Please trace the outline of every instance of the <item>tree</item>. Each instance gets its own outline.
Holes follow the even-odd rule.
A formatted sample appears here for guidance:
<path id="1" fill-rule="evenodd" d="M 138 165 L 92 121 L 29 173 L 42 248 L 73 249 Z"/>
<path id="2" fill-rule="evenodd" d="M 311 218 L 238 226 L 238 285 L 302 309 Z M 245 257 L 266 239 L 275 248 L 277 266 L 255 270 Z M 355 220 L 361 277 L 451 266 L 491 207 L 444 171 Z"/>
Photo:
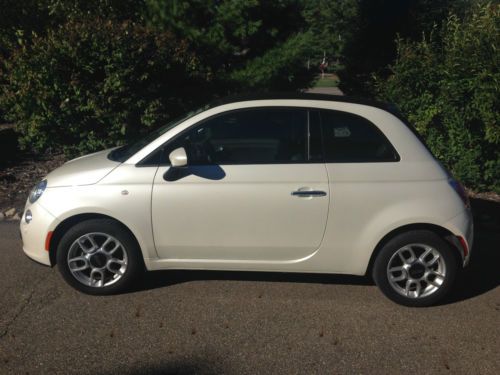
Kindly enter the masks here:
<path id="1" fill-rule="evenodd" d="M 131 22 L 116 22 L 98 19 L 82 21 L 70 21 L 54 30 L 49 29 L 45 36 L 34 36 L 30 44 L 15 51 L 8 62 L 8 84 L 4 87 L 2 99 L 8 120 L 13 122 L 20 133 L 21 146 L 35 152 L 50 150 L 63 150 L 69 155 L 86 153 L 130 141 L 144 133 L 164 124 L 173 117 L 205 101 L 206 77 L 198 73 L 196 57 L 189 53 L 186 42 L 166 33 L 154 33 L 147 29 Z"/>
<path id="2" fill-rule="evenodd" d="M 392 64 L 397 54 L 396 40 L 398 36 L 411 40 L 419 40 L 423 33 L 429 33 L 434 25 L 440 26 L 450 13 L 462 16 L 467 13 L 474 4 L 486 2 L 483 0 L 358 0 L 358 15 L 349 26 L 351 30 L 349 39 L 346 43 L 345 54 L 345 69 L 340 72 L 341 83 L 340 87 L 345 93 L 358 94 L 370 96 L 374 94 L 371 77 L 374 73 L 380 76 L 389 74 L 388 65 Z"/>
<path id="3" fill-rule="evenodd" d="M 334 62 L 342 63 L 346 42 L 352 39 L 353 25 L 356 20 L 358 7 L 357 0 L 344 0 L 338 1 L 319 0 L 315 1 L 305 1 L 304 14 L 305 20 L 312 35 L 312 49 L 311 53 L 316 60 L 322 59 L 324 55 Z M 336 71 L 340 68 L 336 66 Z"/>
<path id="4" fill-rule="evenodd" d="M 281 0 L 274 2 L 259 0 L 185 0 L 50 0 L 16 2 L 5 0 L 13 7 L 0 16 L 0 46 L 3 50 L 0 107 L 6 110 L 6 120 L 16 123 L 22 145 L 38 153 L 50 149 L 63 149 L 69 154 L 82 153 L 132 140 L 143 132 L 157 127 L 184 110 L 229 93 L 253 90 L 293 90 L 307 86 L 315 73 L 306 69 L 306 57 L 311 46 L 311 36 L 303 16 L 303 0 Z"/>
<path id="5" fill-rule="evenodd" d="M 229 92 L 260 89 L 273 90 L 302 88 L 312 80 L 312 72 L 307 71 L 305 62 L 308 50 L 311 46 L 310 33 L 306 33 L 306 24 L 302 14 L 303 5 L 301 0 L 283 0 L 271 2 L 260 0 L 191 0 L 187 1 L 167 0 L 146 0 L 144 18 L 146 23 L 158 30 L 166 30 L 189 42 L 191 50 L 199 56 L 202 67 L 208 75 L 214 76 L 221 92 Z"/>
<path id="6" fill-rule="evenodd" d="M 448 17 L 441 27 L 436 26 L 432 32 L 416 42 L 409 40 L 398 39 L 398 58 L 390 70 L 391 74 L 388 78 L 379 77 L 376 86 L 382 99 L 388 100 L 397 104 L 426 139 L 429 145 L 438 158 L 459 178 L 469 187 L 482 190 L 489 189 L 500 193 L 500 74 L 499 67 L 500 4 L 474 5 L 470 14 L 463 17 L 452 15 Z"/>

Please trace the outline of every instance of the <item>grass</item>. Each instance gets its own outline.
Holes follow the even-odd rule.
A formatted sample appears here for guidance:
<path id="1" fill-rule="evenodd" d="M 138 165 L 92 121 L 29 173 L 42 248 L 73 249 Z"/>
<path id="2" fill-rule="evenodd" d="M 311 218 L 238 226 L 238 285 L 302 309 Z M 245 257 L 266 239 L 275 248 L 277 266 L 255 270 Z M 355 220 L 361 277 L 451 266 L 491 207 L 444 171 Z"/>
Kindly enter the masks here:
<path id="1" fill-rule="evenodd" d="M 319 77 L 319 79 L 315 82 L 314 87 L 337 87 L 339 82 L 338 78 L 336 75 L 332 74 L 325 74 L 324 78 Z"/>

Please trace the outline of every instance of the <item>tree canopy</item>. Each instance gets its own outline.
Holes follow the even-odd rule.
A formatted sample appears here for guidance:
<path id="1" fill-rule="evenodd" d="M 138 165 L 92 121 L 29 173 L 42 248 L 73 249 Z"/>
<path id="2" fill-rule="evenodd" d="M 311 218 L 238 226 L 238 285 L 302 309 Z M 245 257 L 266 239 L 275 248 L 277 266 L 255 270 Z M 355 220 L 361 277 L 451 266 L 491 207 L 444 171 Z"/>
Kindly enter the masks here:
<path id="1" fill-rule="evenodd" d="M 51 149 L 65 149 L 68 153 L 77 154 L 129 141 L 158 126 L 189 108 L 228 94 L 249 91 L 301 90 L 314 84 L 323 55 L 329 61 L 328 71 L 339 76 L 341 89 L 348 94 L 382 97 L 398 104 L 426 137 L 439 157 L 472 187 L 498 188 L 498 126 L 498 62 L 498 4 L 480 0 L 111 0 L 0 0 L 0 120 L 16 123 L 22 144 L 38 152 Z M 473 151 L 461 155 L 460 148 Z M 461 173 L 469 168 L 470 174 Z"/>

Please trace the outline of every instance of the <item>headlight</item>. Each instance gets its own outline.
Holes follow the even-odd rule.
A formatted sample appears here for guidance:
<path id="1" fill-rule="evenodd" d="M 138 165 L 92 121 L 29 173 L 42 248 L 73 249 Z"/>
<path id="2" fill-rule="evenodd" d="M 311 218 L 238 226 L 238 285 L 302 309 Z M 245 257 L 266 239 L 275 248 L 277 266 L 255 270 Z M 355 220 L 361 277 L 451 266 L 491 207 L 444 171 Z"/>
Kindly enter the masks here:
<path id="1" fill-rule="evenodd" d="M 38 200 L 43 193 L 47 185 L 47 180 L 43 180 L 37 184 L 31 191 L 29 197 L 29 202 L 32 203 L 33 203 Z"/>

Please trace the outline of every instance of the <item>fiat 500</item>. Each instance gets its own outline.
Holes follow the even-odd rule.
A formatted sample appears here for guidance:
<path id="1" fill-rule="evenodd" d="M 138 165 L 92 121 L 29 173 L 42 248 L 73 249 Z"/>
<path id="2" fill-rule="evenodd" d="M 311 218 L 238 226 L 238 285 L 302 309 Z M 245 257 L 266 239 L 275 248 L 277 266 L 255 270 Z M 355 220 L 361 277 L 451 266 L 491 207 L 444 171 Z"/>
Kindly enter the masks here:
<path id="1" fill-rule="evenodd" d="M 153 132 L 135 143 L 74 159 L 48 174 L 30 193 L 20 225 L 24 252 L 33 259 L 46 265 L 56 265 L 66 281 L 80 291 L 93 294 L 109 294 L 125 291 L 143 270 L 189 269 L 351 274 L 371 276 L 384 294 L 398 303 L 413 306 L 424 306 L 436 303 L 450 291 L 458 271 L 468 263 L 472 242 L 472 223 L 468 199 L 463 189 L 431 154 L 415 132 L 400 116 L 385 105 L 338 97 L 309 94 L 293 94 L 242 98 L 223 101 L 192 113 Z"/>

